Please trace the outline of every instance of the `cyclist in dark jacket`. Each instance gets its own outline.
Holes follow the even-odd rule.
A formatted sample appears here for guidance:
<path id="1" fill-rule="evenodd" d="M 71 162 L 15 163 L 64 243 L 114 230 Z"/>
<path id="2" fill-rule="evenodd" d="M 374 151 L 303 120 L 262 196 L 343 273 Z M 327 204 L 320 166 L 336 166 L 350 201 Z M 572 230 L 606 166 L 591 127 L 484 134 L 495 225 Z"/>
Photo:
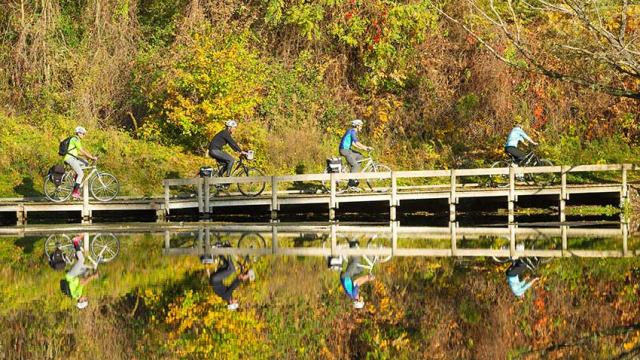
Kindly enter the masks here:
<path id="1" fill-rule="evenodd" d="M 243 282 L 249 280 L 251 274 L 247 273 L 243 273 L 236 276 L 229 286 L 224 285 L 224 280 L 235 273 L 236 271 L 235 267 L 229 256 L 219 256 L 222 263 L 214 273 L 210 274 L 207 268 L 207 272 L 209 275 L 209 282 L 216 294 L 228 303 L 227 308 L 230 310 L 236 310 L 239 305 L 237 299 L 234 299 L 232 295 L 234 290 Z"/>
<path id="2" fill-rule="evenodd" d="M 223 172 L 226 176 L 230 176 L 235 160 L 236 159 L 226 152 L 221 149 L 228 144 L 233 150 L 240 153 L 244 153 L 237 143 L 231 136 L 237 127 L 236 121 L 232 120 L 228 120 L 225 124 L 225 129 L 217 133 L 213 138 L 209 145 L 209 155 L 224 165 L 221 172 L 217 176 L 222 176 Z"/>

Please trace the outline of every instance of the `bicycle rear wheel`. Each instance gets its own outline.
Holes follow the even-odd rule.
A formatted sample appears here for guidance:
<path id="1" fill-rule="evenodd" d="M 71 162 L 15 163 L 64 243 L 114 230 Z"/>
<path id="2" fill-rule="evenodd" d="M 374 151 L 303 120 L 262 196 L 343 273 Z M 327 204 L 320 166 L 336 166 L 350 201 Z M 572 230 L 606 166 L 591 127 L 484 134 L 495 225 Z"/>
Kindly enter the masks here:
<path id="1" fill-rule="evenodd" d="M 109 233 L 110 234 L 96 234 L 91 242 L 90 249 L 93 257 L 98 260 L 102 263 L 106 263 L 111 261 L 118 255 L 120 248 L 120 242 L 118 238 L 113 234 Z"/>
<path id="2" fill-rule="evenodd" d="M 238 183 L 237 185 L 239 190 L 243 195 L 248 196 L 257 196 L 261 194 L 265 189 L 266 183 L 261 181 L 256 181 L 252 182 Z M 232 176 L 245 177 L 258 177 L 265 176 L 263 172 L 257 168 L 247 167 L 240 167 Z"/>
<path id="3" fill-rule="evenodd" d="M 509 174 L 495 174 L 490 176 L 490 182 L 492 186 L 501 188 L 509 186 Z M 490 168 L 508 168 L 511 164 L 507 161 L 501 160 L 492 164 Z"/>
<path id="4" fill-rule="evenodd" d="M 74 178 L 70 172 L 66 172 L 62 178 L 61 184 L 58 186 L 55 184 L 49 175 L 45 175 L 44 187 L 44 191 L 45 197 L 51 201 L 56 202 L 62 202 L 68 200 L 73 190 Z"/>
<path id="5" fill-rule="evenodd" d="M 105 202 L 109 201 L 113 199 L 118 195 L 119 189 L 119 185 L 118 181 L 114 175 L 108 173 L 102 172 L 97 172 L 95 176 L 91 179 L 90 188 L 91 193 L 94 198 L 99 201 Z"/>
<path id="6" fill-rule="evenodd" d="M 383 263 L 389 261 L 392 257 L 392 255 L 363 255 L 372 263 Z M 384 249 L 383 240 L 378 238 L 379 237 L 375 236 L 368 241 L 367 246 L 368 249 Z"/>
<path id="7" fill-rule="evenodd" d="M 555 173 L 533 173 L 531 174 L 527 174 L 526 177 L 527 182 L 529 185 L 546 186 L 552 184 L 555 180 Z M 553 166 L 553 164 L 550 160 L 546 159 L 538 159 L 532 166 Z"/>
<path id="8" fill-rule="evenodd" d="M 342 193 L 346 191 L 348 187 L 348 180 L 341 179 L 336 181 L 336 193 Z M 324 192 L 328 192 L 327 193 L 331 191 L 331 185 L 329 180 L 325 181 L 321 181 Z M 340 173 L 346 173 L 346 170 L 343 166 Z M 323 172 L 323 174 L 329 174 L 328 170 L 325 168 Z"/>
<path id="9" fill-rule="evenodd" d="M 367 179 L 366 182 L 371 191 L 382 192 L 390 192 L 392 185 L 391 177 L 382 179 Z M 377 173 L 386 172 L 391 172 L 391 167 L 381 164 L 374 164 L 369 170 L 364 170 L 367 172 L 373 172 Z"/>

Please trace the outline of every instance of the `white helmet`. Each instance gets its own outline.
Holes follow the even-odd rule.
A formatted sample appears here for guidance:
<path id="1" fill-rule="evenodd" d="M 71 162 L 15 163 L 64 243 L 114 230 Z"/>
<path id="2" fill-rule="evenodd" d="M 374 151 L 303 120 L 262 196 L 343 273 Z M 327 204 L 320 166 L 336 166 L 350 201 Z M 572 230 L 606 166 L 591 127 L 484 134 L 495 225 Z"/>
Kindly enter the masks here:
<path id="1" fill-rule="evenodd" d="M 79 126 L 75 128 L 75 134 L 86 134 L 86 132 L 87 132 L 85 128 L 81 126 Z"/>
<path id="2" fill-rule="evenodd" d="M 354 119 L 351 123 L 353 127 L 354 127 L 358 126 L 363 125 L 363 120 L 359 119 Z"/>
<path id="3" fill-rule="evenodd" d="M 78 309 L 83 309 L 87 307 L 88 306 L 88 302 L 85 298 L 85 300 L 79 301 L 76 305 Z"/>
<path id="4" fill-rule="evenodd" d="M 363 301 L 356 301 L 358 300 L 354 301 L 353 305 L 355 309 L 362 309 L 364 306 L 365 302 Z"/>
<path id="5" fill-rule="evenodd" d="M 229 120 L 225 122 L 225 126 L 228 127 L 234 128 L 237 127 L 237 122 L 233 120 Z"/>
<path id="6" fill-rule="evenodd" d="M 227 305 L 227 309 L 231 311 L 234 311 L 238 309 L 239 305 L 236 301 L 235 303 L 232 303 Z"/>

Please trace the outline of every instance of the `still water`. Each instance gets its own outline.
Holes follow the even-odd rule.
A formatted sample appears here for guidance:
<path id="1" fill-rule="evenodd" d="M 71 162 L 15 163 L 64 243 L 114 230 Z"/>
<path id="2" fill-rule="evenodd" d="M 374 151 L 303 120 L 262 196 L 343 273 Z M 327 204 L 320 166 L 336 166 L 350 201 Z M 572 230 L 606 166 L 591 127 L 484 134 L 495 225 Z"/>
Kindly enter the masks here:
<path id="1" fill-rule="evenodd" d="M 480 227 L 416 227 L 381 224 L 283 224 L 271 225 L 196 223 L 152 224 L 130 223 L 93 225 L 81 227 L 47 225 L 2 229 L 0 241 L 0 282 L 0 358 L 223 358 L 336 358 L 431 358 L 454 359 L 542 358 L 632 358 L 639 356 L 640 334 L 638 237 L 617 223 L 547 227 L 531 225 Z M 61 279 L 71 283 L 78 279 L 71 297 L 61 291 Z M 51 263 L 52 253 L 59 254 L 62 262 L 57 271 Z"/>

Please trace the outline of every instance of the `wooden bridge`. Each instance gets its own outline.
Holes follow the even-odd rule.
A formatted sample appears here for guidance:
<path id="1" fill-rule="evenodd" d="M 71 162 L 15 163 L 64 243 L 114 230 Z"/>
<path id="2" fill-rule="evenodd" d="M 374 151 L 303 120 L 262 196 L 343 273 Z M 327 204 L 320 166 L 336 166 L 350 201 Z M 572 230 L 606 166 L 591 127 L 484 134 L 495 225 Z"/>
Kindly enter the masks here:
<path id="1" fill-rule="evenodd" d="M 275 224 L 255 226 L 201 225 L 195 233 L 181 235 L 193 238 L 191 242 L 180 242 L 180 246 L 174 245 L 181 236 L 179 232 L 165 230 L 164 235 L 165 242 L 164 251 L 165 255 L 226 255 L 230 254 L 243 255 L 322 256 L 353 255 L 448 257 L 496 257 L 507 258 L 535 256 L 540 257 L 627 257 L 640 255 L 640 250 L 630 250 L 628 244 L 629 235 L 627 225 L 623 224 L 616 228 L 572 228 L 568 226 L 548 228 L 520 227 L 516 225 L 510 225 L 506 227 L 487 227 L 457 228 L 453 233 L 449 227 L 403 227 L 394 222 L 387 226 L 354 226 L 333 224 L 309 226 Z M 573 248 L 569 246 L 569 239 L 577 237 L 592 237 L 615 238 L 615 248 L 603 250 Z M 401 246 L 400 238 L 405 244 L 415 240 L 442 240 L 439 248 Z M 258 236 L 264 243 L 262 247 L 243 247 L 242 238 L 246 235 Z M 487 247 L 462 248 L 465 243 L 490 238 L 491 245 Z M 234 234 L 241 237 L 237 242 L 230 241 L 231 247 L 214 247 L 215 240 L 232 238 Z M 361 239 L 359 248 L 349 248 L 346 242 L 350 239 Z M 303 246 L 291 246 L 295 239 L 302 239 Z M 549 244 L 548 239 L 558 239 L 558 243 Z M 498 244 L 497 239 L 503 240 L 502 245 Z"/>
<path id="2" fill-rule="evenodd" d="M 608 224 L 608 228 L 589 228 L 565 225 L 553 227 L 529 227 L 513 224 L 497 227 L 422 227 L 402 226 L 397 222 L 392 222 L 387 225 L 358 225 L 339 223 L 318 223 L 302 225 L 295 223 L 247 224 L 224 224 L 205 222 L 187 223 L 153 223 L 99 224 L 32 225 L 12 227 L 0 227 L 0 237 L 41 236 L 64 233 L 68 235 L 83 232 L 88 239 L 88 233 L 112 233 L 118 236 L 126 236 L 132 234 L 154 234 L 158 236 L 165 255 L 223 255 L 227 254 L 248 255 L 308 256 L 367 255 L 413 257 L 496 257 L 507 258 L 535 256 L 540 257 L 582 257 L 615 258 L 638 256 L 640 252 L 637 242 L 631 242 L 627 223 Z M 232 247 L 221 248 L 213 246 L 217 240 L 228 241 Z M 357 239 L 361 245 L 357 248 L 348 248 L 348 240 Z M 593 243 L 589 247 L 571 239 L 592 239 Z M 250 241 L 248 246 L 241 241 L 246 235 L 259 241 Z M 375 246 L 367 246 L 369 241 Z"/>
<path id="3" fill-rule="evenodd" d="M 436 199 L 445 199 L 449 203 L 449 222 L 456 222 L 456 207 L 461 199 L 505 198 L 508 211 L 508 223 L 513 223 L 518 198 L 524 196 L 553 196 L 558 197 L 559 221 L 564 223 L 566 202 L 573 194 L 613 194 L 619 198 L 621 207 L 627 202 L 629 191 L 628 172 L 637 169 L 633 164 L 612 164 L 606 165 L 551 166 L 410 171 L 396 171 L 383 173 L 317 174 L 253 177 L 164 179 L 164 196 L 147 198 L 122 197 L 107 203 L 91 201 L 85 186 L 83 202 L 52 203 L 38 199 L 0 199 L 0 213 L 15 212 L 18 225 L 25 224 L 30 213 L 49 213 L 56 217 L 61 212 L 78 212 L 83 223 L 90 223 L 96 212 L 150 212 L 160 221 L 164 221 L 176 211 L 189 210 L 205 216 L 221 209 L 232 207 L 255 207 L 269 209 L 272 221 L 278 221 L 279 212 L 284 205 L 311 205 L 318 211 L 328 211 L 328 221 L 337 221 L 336 211 L 341 204 L 357 204 L 366 209 L 371 203 L 388 204 L 390 221 L 398 221 L 398 209 L 401 203 L 407 201 L 430 201 Z M 255 197 L 247 197 L 235 192 L 216 194 L 215 187 L 224 184 L 252 183 L 264 181 L 267 185 L 262 195 Z M 340 193 L 336 184 L 347 179 L 385 181 L 387 188 Z M 529 186 L 518 180 L 524 174 L 555 173 L 556 182 L 545 186 Z M 571 176 L 580 174 L 592 176 L 597 173 L 611 180 L 586 183 L 572 183 Z M 489 177 L 496 175 L 508 176 L 508 185 L 504 187 L 487 187 Z M 327 184 L 328 191 L 321 191 L 321 182 Z"/>

